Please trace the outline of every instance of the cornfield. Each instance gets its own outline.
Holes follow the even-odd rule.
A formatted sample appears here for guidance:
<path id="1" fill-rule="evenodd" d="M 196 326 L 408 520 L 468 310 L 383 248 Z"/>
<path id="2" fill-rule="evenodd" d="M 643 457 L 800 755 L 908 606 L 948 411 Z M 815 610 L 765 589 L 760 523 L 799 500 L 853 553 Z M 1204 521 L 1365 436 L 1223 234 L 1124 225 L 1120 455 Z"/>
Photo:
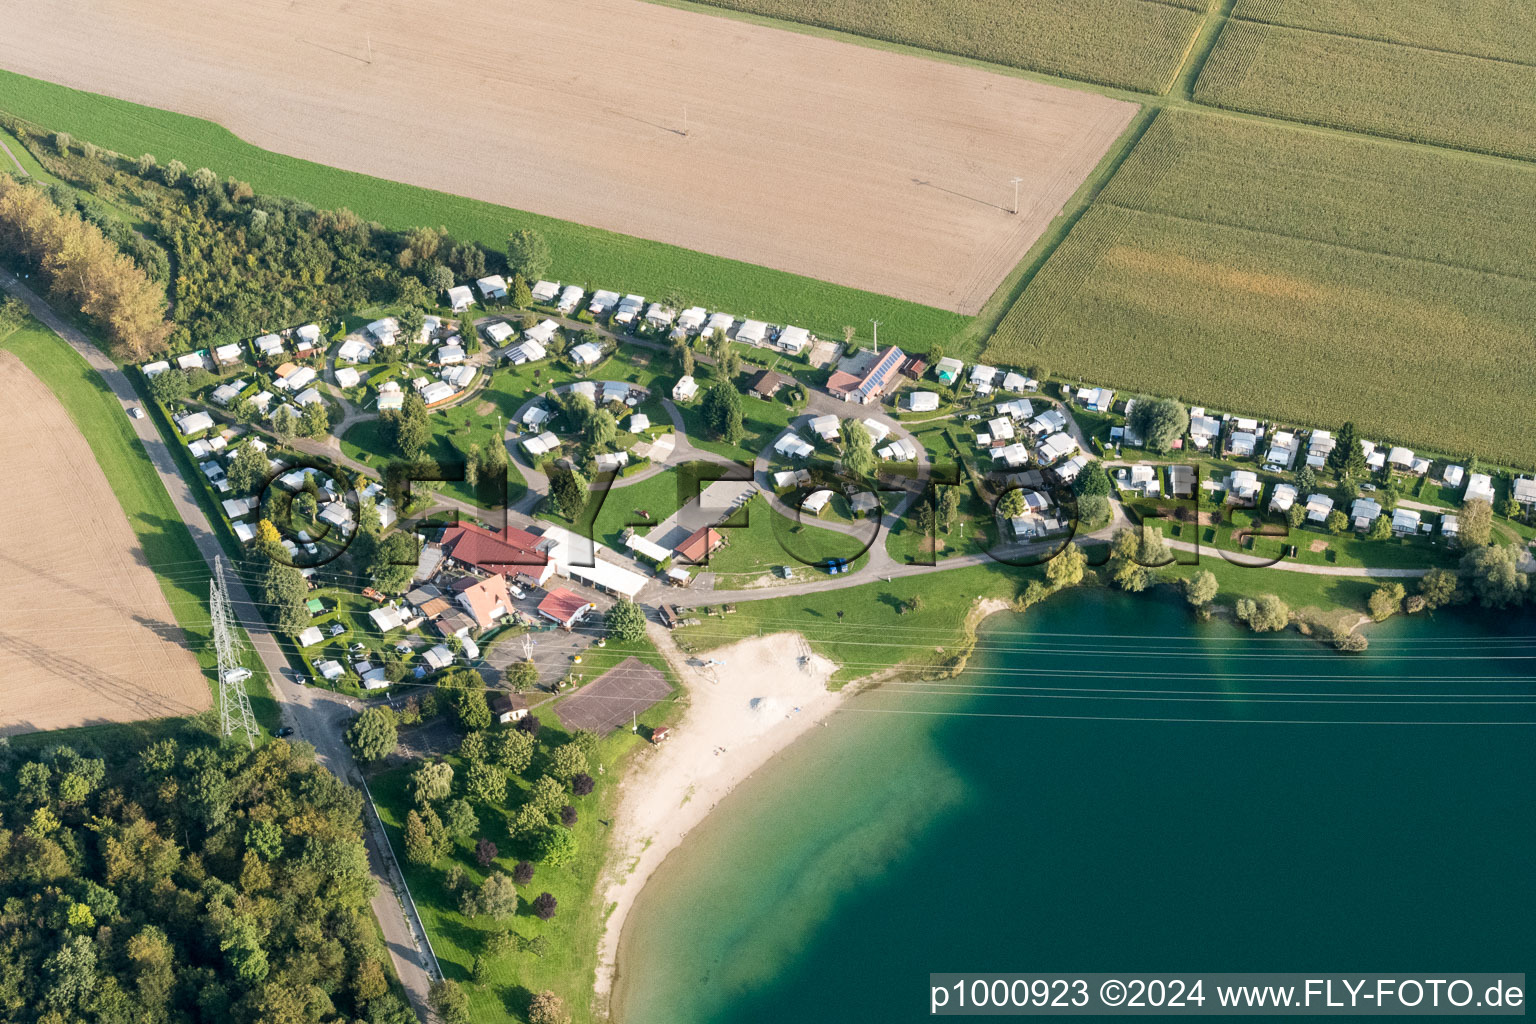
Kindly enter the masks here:
<path id="1" fill-rule="evenodd" d="M 1239 19 L 1409 45 L 1426 49 L 1528 63 L 1536 62 L 1536 6 L 1502 0 L 1412 0 L 1332 0 L 1327 4 L 1310 0 L 1237 0 L 1232 16 Z"/>
<path id="2" fill-rule="evenodd" d="M 1167 395 L 1225 410 L 1252 412 L 1299 425 L 1333 426 L 1352 418 L 1369 437 L 1459 456 L 1471 453 L 1502 464 L 1536 467 L 1536 438 L 1511 426 L 1515 411 L 1536 408 L 1536 268 L 1528 261 L 1529 240 L 1536 232 L 1536 174 L 1473 158 L 1215 116 L 1164 112 L 1001 323 L 982 358 L 1000 365 L 1048 364 L 1053 371 L 1124 389 Z"/>
<path id="3" fill-rule="evenodd" d="M 1233 19 L 1229 21 L 1195 85 L 1194 98 L 1201 103 L 1302 122 L 1499 155 L 1536 160 L 1536 66 Z"/>
<path id="4" fill-rule="evenodd" d="M 950 0 L 940 3 L 929 0 L 702 0 L 714 6 L 836 30 L 907 45 L 1095 83 L 1154 93 L 1167 89 L 1205 15 L 1206 0 Z"/>

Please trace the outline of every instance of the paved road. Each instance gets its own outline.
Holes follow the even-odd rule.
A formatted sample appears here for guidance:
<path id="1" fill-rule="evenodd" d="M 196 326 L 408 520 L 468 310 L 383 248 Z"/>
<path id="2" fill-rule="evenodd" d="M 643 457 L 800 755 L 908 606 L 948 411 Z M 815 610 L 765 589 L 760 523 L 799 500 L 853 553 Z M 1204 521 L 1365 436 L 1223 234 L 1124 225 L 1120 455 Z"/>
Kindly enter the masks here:
<path id="1" fill-rule="evenodd" d="M 345 696 L 291 682 L 287 659 L 259 613 L 238 573 L 226 573 L 233 606 L 268 674 L 285 722 L 314 747 L 318 761 L 340 778 L 356 783 L 361 777 L 341 732 L 358 705 Z M 368 814 L 367 843 L 371 870 L 379 887 L 372 903 L 397 973 L 419 1016 L 427 1017 L 426 997 L 432 979 L 426 964 L 430 958 L 419 922 L 406 913 L 395 893 L 403 886 L 375 819 Z M 223 552 L 211 526 L 151 417 L 129 420 L 201 555 L 211 565 Z M 35 317 L 63 338 L 103 379 L 125 409 L 143 405 L 128 378 L 82 332 L 59 316 L 46 302 L 13 275 L 0 268 L 0 287 L 25 302 Z"/>

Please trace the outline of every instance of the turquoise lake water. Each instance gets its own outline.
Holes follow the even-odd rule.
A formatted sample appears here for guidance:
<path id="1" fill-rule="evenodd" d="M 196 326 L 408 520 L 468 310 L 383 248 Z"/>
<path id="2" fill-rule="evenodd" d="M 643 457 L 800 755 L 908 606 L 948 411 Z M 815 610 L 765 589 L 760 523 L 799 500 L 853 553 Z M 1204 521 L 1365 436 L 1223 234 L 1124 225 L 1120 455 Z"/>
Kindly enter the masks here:
<path id="1" fill-rule="evenodd" d="M 1536 619 L 1457 611 L 1376 626 L 1369 653 L 1344 657 L 1296 635 L 1257 637 L 1222 623 L 1198 623 L 1175 601 L 1081 590 L 987 622 L 972 669 L 959 681 L 891 686 L 863 695 L 738 790 L 655 874 L 624 930 L 616 1004 L 621 1024 L 754 1024 L 925 1020 L 929 971 L 1527 971 L 1536 967 L 1536 725 L 1536 695 Z"/>

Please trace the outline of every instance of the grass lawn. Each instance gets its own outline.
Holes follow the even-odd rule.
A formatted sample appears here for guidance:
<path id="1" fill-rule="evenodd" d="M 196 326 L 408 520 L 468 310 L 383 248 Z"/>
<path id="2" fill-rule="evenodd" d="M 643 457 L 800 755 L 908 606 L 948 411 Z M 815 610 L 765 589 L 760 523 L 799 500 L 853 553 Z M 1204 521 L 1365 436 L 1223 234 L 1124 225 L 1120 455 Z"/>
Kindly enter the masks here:
<path id="1" fill-rule="evenodd" d="M 789 566 L 800 580 L 819 573 L 813 564 L 829 558 L 848 558 L 856 570 L 867 563 L 871 541 L 879 544 L 873 521 L 868 522 L 867 533 L 857 537 L 816 527 L 814 517 L 807 517 L 806 523 L 795 523 L 762 500 L 753 500 L 746 507 L 746 525 L 735 528 L 722 527 L 720 531 L 727 541 L 726 545 L 712 554 L 706 570 L 715 573 L 717 589 L 734 589 L 750 586 L 778 566 Z M 741 522 L 739 511 L 732 522 Z"/>
<path id="2" fill-rule="evenodd" d="M 785 630 L 802 632 L 816 651 L 840 664 L 831 681 L 834 687 L 905 662 L 915 675 L 952 670 L 957 656 L 970 646 L 963 627 L 977 596 L 1013 601 L 1029 580 L 1040 578 L 1040 571 L 989 564 L 804 595 L 737 603 L 734 614 L 704 616 L 700 624 L 675 631 L 680 642 L 697 651 L 709 650 L 746 637 Z M 921 594 L 920 608 L 902 614 L 901 607 Z M 836 613 L 846 613 L 840 623 Z"/>
<path id="3" fill-rule="evenodd" d="M 0 346 L 16 354 L 60 400 L 88 442 L 142 548 L 145 561 L 153 569 L 188 646 L 207 670 L 215 665 L 207 600 L 208 570 L 115 396 L 101 379 L 65 341 L 31 319 L 24 327 L 0 341 Z M 254 653 L 248 652 L 245 660 L 254 673 L 246 685 L 258 722 L 269 730 L 280 722 L 278 708 L 268 692 L 263 668 Z M 216 685 L 210 670 L 209 684 L 216 698 Z M 217 510 L 211 511 L 211 521 L 219 522 Z"/>
<path id="4" fill-rule="evenodd" d="M 678 405 L 689 440 L 696 447 L 745 463 L 750 464 L 762 450 L 772 444 L 799 413 L 778 397 L 766 400 L 747 394 L 742 399 L 744 436 L 740 443 L 734 445 L 714 439 L 704 423 L 701 408 L 703 391 L 716 379 L 711 376 L 699 376 L 700 396 L 692 402 Z M 738 386 L 745 377 L 738 377 Z"/>
<path id="5" fill-rule="evenodd" d="M 606 914 L 597 884 L 607 856 L 609 835 L 601 820 L 611 818 L 627 756 L 644 745 L 650 728 L 667 722 L 676 709 L 675 694 L 647 711 L 639 735 L 620 728 L 602 739 L 598 759 L 604 770 L 591 765 L 599 786 L 591 796 L 570 798 L 580 817 L 573 830 L 579 847 L 576 859 L 561 868 L 538 863 L 532 883 L 519 889 L 520 909 L 512 921 L 498 923 L 487 917 L 467 918 L 458 912 L 456 898 L 444 888 L 443 877 L 450 864 L 459 864 L 477 885 L 486 875 L 473 856 L 475 838 L 460 841 L 448 857 L 430 866 L 413 865 L 404 859 L 403 825 L 412 804 L 408 784 L 413 765 L 381 772 L 370 779 L 370 787 L 445 976 L 463 984 L 470 997 L 473 1020 L 482 1024 L 523 1021 L 531 994 L 549 988 L 565 998 L 578 1024 L 597 1024 L 591 1006 L 598 944 Z M 512 776 L 505 805 L 475 804 L 480 836 L 488 837 L 500 850 L 492 867 L 510 875 L 515 864 L 529 853 L 509 837 L 509 821 L 544 768 L 548 750 L 568 739 L 553 712 L 543 708 L 534 710 L 544 726 L 533 764 L 524 776 Z M 517 952 L 495 963 L 486 986 L 476 987 L 468 981 L 474 959 L 488 933 L 510 929 L 526 937 L 543 936 L 550 946 L 544 958 Z M 662 657 L 648 641 L 588 651 L 588 666 L 598 669 L 632 654 L 670 674 Z M 547 891 L 559 901 L 556 917 L 542 922 L 529 910 L 530 901 Z M 456 756 L 449 757 L 459 787 L 465 768 Z"/>
<path id="6" fill-rule="evenodd" d="M 441 465 L 464 460 L 463 452 L 473 445 L 502 444 L 507 418 L 501 411 L 511 400 L 512 394 L 493 387 L 483 390 L 463 404 L 429 413 L 433 436 L 426 454 Z M 375 419 L 355 423 L 341 439 L 344 454 L 364 462 L 380 471 L 393 459 L 398 457 L 388 425 L 383 420 Z M 448 481 L 441 485 L 442 493 L 490 508 L 495 500 L 482 483 L 472 488 L 466 481 Z M 520 499 L 526 491 L 526 484 L 516 463 L 509 458 L 507 489 L 504 501 L 509 505 Z"/>
<path id="7" fill-rule="evenodd" d="M 605 497 L 592 526 L 592 535 L 595 540 L 617 550 L 624 550 L 622 535 L 625 529 L 632 526 L 643 535 L 653 526 L 670 516 L 681 506 L 679 487 L 684 481 L 676 471 L 663 471 L 636 483 L 622 486 L 622 480 L 616 479 Z M 637 515 L 639 511 L 649 512 L 650 519 Z"/>
<path id="8" fill-rule="evenodd" d="M 443 225 L 457 239 L 475 241 L 501 252 L 510 233 L 521 228 L 536 229 L 548 239 L 552 253 L 551 279 L 650 295 L 680 290 L 689 302 L 772 322 L 801 324 L 824 337 L 839 337 L 842 326 L 875 318 L 899 328 L 901 345 L 921 351 L 963 329 L 968 320 L 959 314 L 749 264 L 288 157 L 251 145 L 213 122 L 79 91 L 8 72 L 0 72 L 0 93 L 6 111 L 50 130 L 63 130 L 84 141 L 127 154 L 154 153 L 162 166 L 177 158 L 190 167 L 207 166 L 250 183 L 260 193 L 291 196 L 323 209 L 346 208 L 393 229 Z"/>

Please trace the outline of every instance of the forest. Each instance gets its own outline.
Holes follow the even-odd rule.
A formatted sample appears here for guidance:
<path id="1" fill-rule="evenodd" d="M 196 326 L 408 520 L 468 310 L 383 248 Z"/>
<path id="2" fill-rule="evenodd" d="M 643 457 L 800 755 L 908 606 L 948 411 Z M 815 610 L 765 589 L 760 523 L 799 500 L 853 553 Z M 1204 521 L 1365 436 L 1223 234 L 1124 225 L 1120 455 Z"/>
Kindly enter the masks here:
<path id="1" fill-rule="evenodd" d="M 416 1020 L 396 990 L 368 908 L 374 890 L 362 837 L 361 796 L 315 763 L 308 749 L 277 740 L 252 751 L 218 743 L 189 725 L 168 738 L 113 746 L 105 756 L 64 745 L 18 751 L 0 737 L 0 1020 L 30 1024 L 202 1022 L 284 1024 L 359 1021 L 369 1024 L 404 1024 Z"/>

